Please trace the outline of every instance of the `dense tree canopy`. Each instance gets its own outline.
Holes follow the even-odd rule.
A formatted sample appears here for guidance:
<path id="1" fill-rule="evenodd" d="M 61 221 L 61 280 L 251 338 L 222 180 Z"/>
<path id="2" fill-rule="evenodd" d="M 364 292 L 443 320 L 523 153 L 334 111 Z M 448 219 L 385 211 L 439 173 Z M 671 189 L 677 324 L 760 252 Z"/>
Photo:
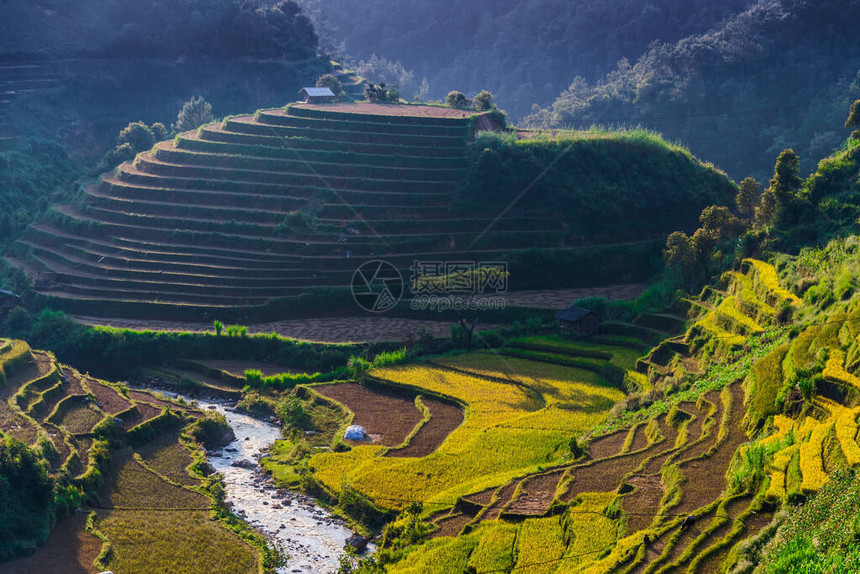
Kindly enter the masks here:
<path id="1" fill-rule="evenodd" d="M 856 24 L 860 19 L 860 3 L 850 0 L 815 2 L 808 0 L 759 0 L 744 12 L 738 13 L 707 33 L 692 35 L 674 43 L 654 43 L 634 64 L 622 60 L 614 70 L 595 82 L 581 73 L 549 108 L 535 111 L 526 122 L 543 127 L 570 125 L 583 128 L 593 124 L 641 124 L 686 143 L 694 153 L 717 163 L 738 179 L 749 174 L 764 179 L 774 156 L 789 146 L 801 156 L 800 173 L 808 173 L 849 134 L 838 127 L 844 122 L 846 106 L 860 95 L 860 38 Z"/>
<path id="2" fill-rule="evenodd" d="M 108 57 L 191 58 L 205 57 L 229 59 L 238 58 L 254 58 L 300 60 L 314 56 L 317 48 L 317 36 L 310 21 L 292 0 L 282 0 L 272 3 L 256 0 L 153 0 L 142 2 L 131 0 L 106 0 L 98 2 L 73 0 L 49 0 L 37 3 L 26 0 L 7 0 L 3 5 L 3 17 L 0 21 L 0 52 L 42 52 L 67 57 L 71 55 L 103 55 Z"/>
<path id="3" fill-rule="evenodd" d="M 535 0 L 475 0 L 466 3 L 449 0 L 364 0 L 297 0 L 329 40 L 328 49 L 342 47 L 347 56 L 366 61 L 377 60 L 373 70 L 380 74 L 382 59 L 401 64 L 400 78 L 371 74 L 373 80 L 399 84 L 405 93 L 418 90 L 424 77 L 429 81 L 429 97 L 440 100 L 454 87 L 472 95 L 485 88 L 497 95 L 500 106 L 514 117 L 524 116 L 535 103 L 546 105 L 578 75 L 595 80 L 623 57 L 635 59 L 655 40 L 673 42 L 691 34 L 705 31 L 732 13 L 745 8 L 749 0 L 723 0 L 717 3 L 704 0 Z M 409 86 L 403 72 L 415 74 Z"/>

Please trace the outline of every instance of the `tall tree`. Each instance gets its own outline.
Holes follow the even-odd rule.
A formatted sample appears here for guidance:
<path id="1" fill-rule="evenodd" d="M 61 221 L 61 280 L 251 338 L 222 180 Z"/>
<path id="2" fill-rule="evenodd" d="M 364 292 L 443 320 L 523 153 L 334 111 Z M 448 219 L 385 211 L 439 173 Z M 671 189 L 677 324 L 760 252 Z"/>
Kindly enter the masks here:
<path id="1" fill-rule="evenodd" d="M 214 121 L 214 117 L 212 111 L 212 105 L 205 100 L 202 96 L 197 96 L 185 103 L 178 115 L 177 120 L 174 126 L 175 131 L 181 132 L 195 129 L 203 125 Z"/>
<path id="2" fill-rule="evenodd" d="M 754 217 L 756 208 L 759 206 L 761 199 L 761 185 L 754 177 L 747 177 L 741 181 L 736 198 L 736 205 L 739 213 L 745 218 L 750 219 Z"/>
<path id="3" fill-rule="evenodd" d="M 849 115 L 845 123 L 845 127 L 851 129 L 856 129 L 860 128 L 860 99 L 856 99 L 852 104 L 849 111 Z"/>
<path id="4" fill-rule="evenodd" d="M 797 194 L 801 187 L 803 180 L 798 176 L 799 168 L 799 158 L 793 149 L 786 149 L 781 152 L 776 161 L 774 171 L 774 175 L 770 182 L 768 190 L 772 193 L 775 201 L 778 215 L 781 210 L 785 210 L 792 202 L 796 198 Z"/>

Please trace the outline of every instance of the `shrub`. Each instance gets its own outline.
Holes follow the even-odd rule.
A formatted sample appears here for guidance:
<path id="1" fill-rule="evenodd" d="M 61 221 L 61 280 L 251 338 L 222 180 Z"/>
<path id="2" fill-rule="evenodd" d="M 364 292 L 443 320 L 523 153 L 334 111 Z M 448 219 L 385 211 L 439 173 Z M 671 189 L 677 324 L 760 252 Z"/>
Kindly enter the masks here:
<path id="1" fill-rule="evenodd" d="M 479 111 L 489 111 L 495 108 L 494 98 L 493 94 L 486 90 L 482 90 L 473 99 L 475 109 Z"/>
<path id="2" fill-rule="evenodd" d="M 252 387 L 258 387 L 262 385 L 263 380 L 263 376 L 261 371 L 256 369 L 249 369 L 244 371 L 244 375 L 248 385 Z"/>
<path id="3" fill-rule="evenodd" d="M 177 121 L 173 126 L 174 130 L 178 132 L 182 132 L 195 129 L 205 124 L 211 123 L 215 121 L 212 111 L 212 105 L 202 98 L 202 96 L 193 97 L 184 104 L 177 117 Z"/>
<path id="4" fill-rule="evenodd" d="M 446 97 L 446 106 L 457 109 L 466 109 L 469 105 L 469 101 L 463 93 L 455 90 L 448 93 Z"/>
<path id="5" fill-rule="evenodd" d="M 340 101 L 345 97 L 345 92 L 339 79 L 334 74 L 323 74 L 317 81 L 315 85 L 317 87 L 326 87 L 330 89 L 335 96 L 335 101 Z"/>
<path id="6" fill-rule="evenodd" d="M 362 383 L 366 380 L 369 371 L 371 367 L 371 363 L 362 357 L 351 356 L 349 359 L 347 364 L 351 378 L 357 382 Z"/>
<path id="7" fill-rule="evenodd" d="M 300 429 L 307 429 L 310 425 L 311 419 L 302 402 L 296 395 L 292 394 L 279 402 L 276 410 L 278 415 L 284 423 Z"/>
<path id="8" fill-rule="evenodd" d="M 225 416 L 219 413 L 208 412 L 205 416 L 198 419 L 190 425 L 187 430 L 187 434 L 199 443 L 209 447 L 223 446 L 235 439 L 235 435 L 229 425 Z"/>
<path id="9" fill-rule="evenodd" d="M 52 484 L 43 461 L 36 452 L 20 442 L 9 437 L 5 437 L 0 442 L 0 505 L 3 510 L 3 518 L 0 522 L 0 560 L 5 561 L 26 550 L 44 542 L 50 532 L 53 510 Z"/>
<path id="10" fill-rule="evenodd" d="M 387 88 L 384 81 L 377 84 L 371 81 L 368 81 L 365 86 L 365 99 L 370 102 L 377 103 L 395 103 L 399 101 L 400 97 L 399 87 L 395 86 Z"/>

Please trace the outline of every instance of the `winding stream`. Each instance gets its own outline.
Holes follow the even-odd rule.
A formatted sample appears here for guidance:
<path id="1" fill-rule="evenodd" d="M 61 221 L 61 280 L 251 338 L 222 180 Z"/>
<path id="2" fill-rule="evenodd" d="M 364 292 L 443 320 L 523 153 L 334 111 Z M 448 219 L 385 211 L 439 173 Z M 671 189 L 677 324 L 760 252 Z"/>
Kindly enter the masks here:
<path id="1" fill-rule="evenodd" d="M 313 499 L 300 493 L 276 488 L 270 477 L 263 472 L 257 461 L 269 445 L 281 437 L 279 427 L 233 409 L 223 403 L 194 399 L 202 409 L 216 410 L 226 417 L 237 439 L 222 449 L 209 451 L 209 460 L 215 470 L 224 476 L 227 494 L 226 501 L 232 506 L 233 512 L 265 535 L 268 540 L 286 552 L 289 557 L 287 565 L 279 569 L 278 573 L 323 573 L 335 571 L 346 540 L 352 534 L 343 521 L 334 517 L 314 503 Z"/>

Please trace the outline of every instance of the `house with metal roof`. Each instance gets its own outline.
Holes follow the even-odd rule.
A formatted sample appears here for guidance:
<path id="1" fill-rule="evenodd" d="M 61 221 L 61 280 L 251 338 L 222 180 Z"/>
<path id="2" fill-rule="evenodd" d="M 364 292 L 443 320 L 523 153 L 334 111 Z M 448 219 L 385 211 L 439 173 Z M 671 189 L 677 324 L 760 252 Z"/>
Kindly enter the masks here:
<path id="1" fill-rule="evenodd" d="M 330 88 L 324 87 L 305 87 L 300 90 L 299 94 L 303 99 L 304 103 L 316 104 L 333 102 L 336 96 L 335 95 Z"/>

